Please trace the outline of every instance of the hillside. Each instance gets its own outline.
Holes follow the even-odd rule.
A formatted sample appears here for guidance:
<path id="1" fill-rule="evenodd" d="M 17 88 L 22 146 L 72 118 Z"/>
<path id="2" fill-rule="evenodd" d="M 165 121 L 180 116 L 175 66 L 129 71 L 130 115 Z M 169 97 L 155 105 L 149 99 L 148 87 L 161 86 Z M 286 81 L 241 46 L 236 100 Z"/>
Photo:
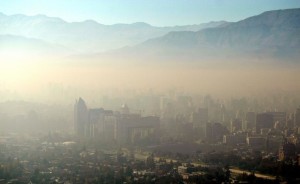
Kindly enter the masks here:
<path id="1" fill-rule="evenodd" d="M 228 24 L 224 26 L 206 29 L 195 32 L 189 31 L 172 32 L 164 36 L 149 40 L 125 51 L 121 51 L 124 53 L 127 52 L 131 53 L 135 50 L 139 50 L 139 53 L 144 53 L 152 55 L 159 53 L 160 55 L 185 54 L 189 54 L 200 57 L 214 57 L 218 56 L 222 57 L 229 56 L 265 57 L 284 58 L 288 58 L 297 59 L 300 52 L 300 9 L 289 9 L 287 10 L 280 10 L 265 12 L 259 15 L 248 18 L 234 23 Z"/>
<path id="2" fill-rule="evenodd" d="M 59 18 L 49 17 L 44 15 L 28 16 L 19 14 L 8 16 L 0 13 L 0 34 L 5 35 L 6 34 L 38 39 L 47 42 L 61 45 L 65 47 L 81 53 L 89 53 L 106 51 L 112 49 L 117 49 L 126 46 L 131 46 L 156 37 L 162 36 L 172 31 L 196 31 L 207 28 L 220 26 L 227 23 L 223 21 L 206 23 L 197 25 L 176 26 L 170 27 L 157 27 L 141 22 L 130 24 L 124 24 L 104 25 L 92 20 L 88 20 L 81 22 L 67 22 Z"/>

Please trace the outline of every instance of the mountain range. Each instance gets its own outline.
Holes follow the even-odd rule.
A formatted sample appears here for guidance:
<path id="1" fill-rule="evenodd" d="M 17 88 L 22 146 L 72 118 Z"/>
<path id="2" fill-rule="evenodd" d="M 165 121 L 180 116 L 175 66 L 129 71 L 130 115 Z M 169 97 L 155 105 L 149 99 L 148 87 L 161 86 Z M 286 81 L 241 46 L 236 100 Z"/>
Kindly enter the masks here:
<path id="1" fill-rule="evenodd" d="M 198 58 L 237 57 L 235 56 L 244 57 L 290 59 L 298 59 L 300 55 L 300 9 L 288 9 L 286 10 L 278 10 L 265 12 L 259 15 L 247 18 L 237 22 L 225 24 L 222 26 L 195 31 L 185 31 L 171 32 L 161 37 L 148 40 L 133 47 L 122 50 L 118 50 L 116 53 L 120 54 L 137 53 L 140 55 L 147 55 L 147 57 L 154 55 L 163 55 L 179 57 L 189 55 Z"/>
<path id="2" fill-rule="evenodd" d="M 108 50 L 121 48 L 125 46 L 132 46 L 152 38 L 162 36 L 172 31 L 196 31 L 207 28 L 220 26 L 228 23 L 224 21 L 213 22 L 196 25 L 177 26 L 169 27 L 157 27 L 141 22 L 130 24 L 124 24 L 104 25 L 92 20 L 88 20 L 81 22 L 67 22 L 59 18 L 49 17 L 44 15 L 28 16 L 19 14 L 8 16 L 0 13 L 0 35 L 12 35 L 22 37 L 38 39 L 53 45 L 54 44 L 67 48 L 78 53 L 89 53 L 106 51 Z"/>
<path id="3" fill-rule="evenodd" d="M 14 15 L 8 16 L 0 13 L 0 50 L 14 44 L 21 48 L 25 45 L 30 45 L 34 48 L 42 48 L 41 50 L 50 50 L 55 52 L 61 50 L 63 53 L 90 56 L 97 59 L 129 56 L 139 58 L 183 58 L 187 59 L 192 58 L 196 59 L 211 58 L 270 58 L 296 60 L 300 57 L 300 8 L 298 9 L 274 10 L 250 17 L 240 21 L 231 23 L 223 21 L 194 25 L 166 27 L 157 27 L 144 23 L 104 25 L 92 20 L 88 20 L 81 22 L 67 22 L 59 18 L 48 17 L 44 15 L 29 16 L 21 15 Z"/>

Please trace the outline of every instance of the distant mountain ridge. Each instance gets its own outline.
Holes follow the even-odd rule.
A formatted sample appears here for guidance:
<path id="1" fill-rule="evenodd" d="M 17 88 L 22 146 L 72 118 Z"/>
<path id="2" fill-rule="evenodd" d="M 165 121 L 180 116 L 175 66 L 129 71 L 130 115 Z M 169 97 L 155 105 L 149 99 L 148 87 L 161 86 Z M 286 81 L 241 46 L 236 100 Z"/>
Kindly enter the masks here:
<path id="1" fill-rule="evenodd" d="M 40 51 L 51 53 L 62 50 L 64 54 L 72 52 L 74 57 L 82 56 L 83 59 L 89 57 L 98 60 L 111 60 L 117 58 L 123 60 L 124 56 L 131 56 L 128 58 L 149 59 L 162 58 L 166 60 L 180 59 L 184 59 L 188 60 L 192 58 L 195 60 L 207 59 L 238 58 L 269 58 L 298 60 L 300 56 L 300 8 L 298 9 L 292 9 L 268 11 L 258 15 L 250 17 L 240 21 L 231 23 L 223 21 L 196 25 L 165 27 L 155 27 L 143 22 L 139 22 L 131 24 L 124 24 L 104 25 L 92 20 L 88 20 L 81 22 L 67 22 L 59 18 L 48 17 L 44 15 L 26 16 L 20 14 L 9 16 L 0 13 L 0 30 L 2 49 L 14 43 L 18 43 L 20 49 L 27 44 L 35 48 L 41 47 Z M 3 39 L 9 35 L 10 37 Z"/>
<path id="2" fill-rule="evenodd" d="M 66 56 L 73 53 L 73 51 L 60 45 L 48 43 L 42 40 L 13 35 L 0 35 L 0 54 L 3 52 L 21 53 L 25 53 L 26 52 L 30 53 L 34 55 L 49 55 Z"/>
<path id="3" fill-rule="evenodd" d="M 165 27 L 157 27 L 141 22 L 130 24 L 124 24 L 104 25 L 92 20 L 88 20 L 81 22 L 67 22 L 59 18 L 53 17 L 48 17 L 44 15 L 27 16 L 19 14 L 8 16 L 1 13 L 0 16 L 0 35 L 13 35 L 42 40 L 51 44 L 58 44 L 67 48 L 83 53 L 89 53 L 105 51 L 120 48 L 126 46 L 133 46 L 149 39 L 165 35 L 171 31 L 181 31 L 185 30 L 192 31 L 196 31 L 207 28 L 220 26 L 227 23 L 225 21 L 205 23 L 205 24 L 181 26 Z"/>
<path id="4" fill-rule="evenodd" d="M 259 15 L 247 18 L 237 22 L 217 27 L 204 29 L 196 32 L 188 31 L 171 32 L 159 38 L 151 39 L 128 50 L 126 52 L 137 50 L 141 53 L 151 51 L 154 55 L 156 52 L 176 55 L 179 51 L 182 54 L 187 53 L 196 55 L 200 57 L 214 57 L 218 55 L 221 57 L 231 55 L 237 55 L 264 56 L 288 58 L 290 57 L 295 58 L 300 57 L 300 9 L 289 9 L 285 10 L 277 10 L 265 12 Z"/>

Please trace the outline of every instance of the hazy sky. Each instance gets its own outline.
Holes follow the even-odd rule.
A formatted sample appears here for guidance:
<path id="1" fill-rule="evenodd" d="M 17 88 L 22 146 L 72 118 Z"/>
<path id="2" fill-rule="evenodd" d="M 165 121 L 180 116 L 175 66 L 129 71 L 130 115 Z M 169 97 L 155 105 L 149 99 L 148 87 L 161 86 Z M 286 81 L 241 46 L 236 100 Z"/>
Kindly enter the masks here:
<path id="1" fill-rule="evenodd" d="M 10 15 L 19 13 L 29 15 L 44 14 L 51 16 L 60 17 L 68 21 L 80 21 L 88 19 L 92 19 L 104 24 L 126 23 L 141 22 L 146 22 L 151 24 L 160 26 L 169 25 L 175 25 L 196 24 L 205 22 L 222 20 L 231 21 L 235 21 L 270 10 L 293 8 L 300 8 L 300 0 L 0 0 L 0 12 Z"/>

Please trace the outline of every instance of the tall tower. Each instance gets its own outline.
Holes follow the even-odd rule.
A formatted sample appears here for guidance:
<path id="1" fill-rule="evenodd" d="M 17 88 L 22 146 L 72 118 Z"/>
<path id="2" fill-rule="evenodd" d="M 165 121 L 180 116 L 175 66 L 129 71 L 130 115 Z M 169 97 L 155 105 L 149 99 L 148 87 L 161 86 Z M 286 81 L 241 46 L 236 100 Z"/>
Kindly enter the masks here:
<path id="1" fill-rule="evenodd" d="M 74 125 L 75 133 L 80 136 L 85 136 L 87 132 L 88 120 L 88 112 L 87 107 L 84 100 L 80 97 L 78 101 L 76 100 L 74 108 Z"/>

